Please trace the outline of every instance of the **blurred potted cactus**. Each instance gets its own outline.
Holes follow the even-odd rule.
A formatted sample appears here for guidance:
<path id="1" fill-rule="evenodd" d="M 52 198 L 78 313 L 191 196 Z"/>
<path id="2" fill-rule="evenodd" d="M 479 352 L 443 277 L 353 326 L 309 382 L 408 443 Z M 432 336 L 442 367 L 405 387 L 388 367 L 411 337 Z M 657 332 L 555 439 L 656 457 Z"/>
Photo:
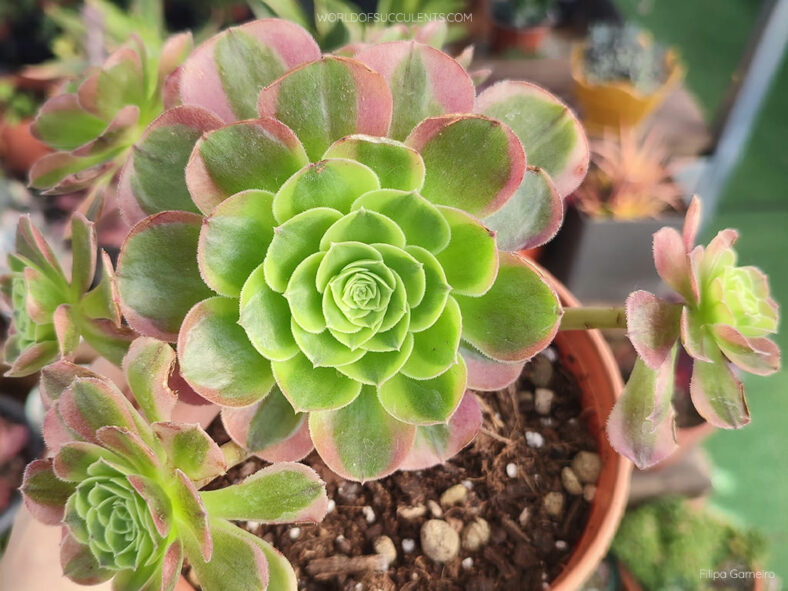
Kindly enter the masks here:
<path id="1" fill-rule="evenodd" d="M 765 278 L 735 266 L 730 233 L 690 255 L 700 213 L 697 201 L 689 210 L 683 238 L 667 228 L 656 235 L 657 270 L 684 300 L 676 305 L 637 291 L 623 308 L 584 308 L 537 266 L 515 252 L 550 241 L 561 223 L 564 198 L 578 187 L 588 167 L 588 144 L 578 120 L 556 97 L 527 82 L 503 81 L 478 94 L 462 63 L 425 43 L 400 41 L 358 46 L 351 57 L 324 54 L 303 27 L 277 19 L 261 19 L 222 32 L 196 48 L 178 69 L 164 112 L 120 144 L 84 134 L 85 150 L 70 137 L 59 156 L 65 163 L 94 154 L 96 164 L 122 168 L 119 176 L 106 176 L 131 227 L 115 268 L 103 257 L 103 276 L 94 287 L 96 248 L 92 223 L 79 214 L 73 216 L 71 274 L 65 273 L 41 235 L 24 218 L 20 223 L 9 291 L 15 309 L 12 371 L 21 376 L 42 369 L 41 393 L 48 411 L 46 433 L 55 458 L 31 463 L 24 488 L 31 510 L 47 523 L 66 521 L 63 558 L 67 573 L 85 582 L 113 578 L 119 589 L 172 588 L 185 554 L 204 589 L 246 589 L 297 588 L 294 572 L 258 538 L 236 530 L 227 520 L 278 520 L 322 517 L 328 508 L 318 480 L 306 467 L 292 464 L 267 468 L 219 491 L 198 489 L 250 455 L 272 462 L 299 461 L 314 448 L 332 477 L 361 482 L 441 464 L 467 446 L 481 428 L 480 392 L 505 389 L 518 379 L 525 363 L 555 340 L 569 370 L 586 383 L 583 399 L 597 435 L 607 426 L 610 443 L 602 440 L 591 479 L 602 489 L 593 497 L 594 520 L 556 577 L 554 589 L 576 589 L 602 555 L 623 509 L 629 464 L 613 448 L 645 467 L 671 453 L 673 349 L 678 336 L 695 357 L 692 402 L 710 421 L 736 428 L 746 423 L 741 386 L 728 371 L 727 360 L 756 373 L 770 373 L 779 365 L 779 353 L 767 336 L 777 328 Z M 576 330 L 626 327 L 642 359 L 612 412 L 619 379 L 599 335 Z M 203 430 L 171 421 L 175 399 L 189 394 L 216 406 L 230 441 L 220 449 Z M 82 339 L 123 369 L 138 412 L 108 380 L 70 363 L 72 351 Z M 105 77 L 106 86 L 83 83 L 83 93 L 95 99 L 108 88 L 128 88 Z M 303 494 L 275 483 L 280 474 L 311 492 Z M 74 107 L 78 97 L 62 101 L 69 116 L 89 116 Z M 72 169 L 47 181 L 82 178 Z M 137 72 L 131 51 L 120 63 Z"/>
<path id="2" fill-rule="evenodd" d="M 492 49 L 498 53 L 516 49 L 529 54 L 537 52 L 541 46 L 555 18 L 557 0 L 493 0 L 490 7 L 490 15 L 492 23 L 491 40 Z"/>
<path id="3" fill-rule="evenodd" d="M 663 226 L 680 227 L 684 205 L 681 188 L 673 181 L 667 151 L 655 129 L 644 136 L 630 127 L 618 130 L 608 130 L 603 138 L 590 141 L 592 159 L 589 174 L 570 199 L 564 224 L 556 239 L 547 246 L 543 261 L 548 268 L 581 299 L 589 301 L 621 301 L 634 285 L 651 290 L 659 289 L 659 280 L 651 270 L 651 246 L 642 238 L 652 234 Z"/>
<path id="4" fill-rule="evenodd" d="M 604 23 L 591 26 L 586 42 L 573 48 L 572 56 L 573 92 L 588 132 L 594 134 L 603 133 L 605 129 L 634 126 L 639 123 L 663 102 L 669 91 L 679 83 L 685 71 L 674 50 L 665 48 L 654 42 L 649 34 L 631 24 L 617 25 Z"/>

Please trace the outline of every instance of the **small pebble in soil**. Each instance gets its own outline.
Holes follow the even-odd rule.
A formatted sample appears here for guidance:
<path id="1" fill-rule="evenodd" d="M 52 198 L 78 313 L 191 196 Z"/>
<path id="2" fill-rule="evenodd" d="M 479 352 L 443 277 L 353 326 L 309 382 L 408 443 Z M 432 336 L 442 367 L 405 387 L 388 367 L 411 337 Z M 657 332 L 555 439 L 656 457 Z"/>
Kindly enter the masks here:
<path id="1" fill-rule="evenodd" d="M 418 519 L 424 516 L 427 512 L 427 508 L 422 504 L 411 506 L 400 506 L 397 510 L 397 514 L 403 519 L 410 521 Z"/>
<path id="2" fill-rule="evenodd" d="M 294 527 L 289 530 L 289 535 L 290 539 L 294 540 L 298 538 L 300 536 L 301 532 L 301 528 L 299 527 Z"/>
<path id="3" fill-rule="evenodd" d="M 336 504 L 334 500 L 333 499 L 329 499 L 327 505 L 327 513 L 329 514 L 333 512 L 336 508 Z"/>
<path id="4" fill-rule="evenodd" d="M 461 564 L 464 569 L 468 570 L 472 569 L 473 565 L 473 560 L 471 557 L 467 557 L 462 560 Z"/>
<path id="5" fill-rule="evenodd" d="M 462 546 L 464 549 L 472 552 L 477 550 L 488 543 L 490 539 L 490 527 L 487 521 L 482 518 L 476 518 L 475 520 L 464 527 L 462 531 Z"/>
<path id="6" fill-rule="evenodd" d="M 557 353 L 554 347 L 548 347 L 542 351 L 542 356 L 546 357 L 551 363 L 555 363 L 558 357 Z"/>
<path id="7" fill-rule="evenodd" d="M 373 542 L 373 547 L 376 553 L 384 556 L 389 565 L 393 564 L 396 560 L 397 556 L 397 550 L 391 538 L 387 536 L 380 536 Z"/>
<path id="8" fill-rule="evenodd" d="M 545 388 L 536 388 L 535 393 L 535 399 L 534 403 L 536 412 L 542 415 L 549 415 L 553 406 L 554 393 L 552 390 Z"/>
<path id="9" fill-rule="evenodd" d="M 518 520 L 521 526 L 526 527 L 530 519 L 530 512 L 527 506 L 526 508 L 525 506 L 519 515 Z"/>
<path id="10" fill-rule="evenodd" d="M 438 503 L 431 499 L 427 501 L 427 506 L 429 510 L 431 515 L 436 518 L 441 518 L 443 515 L 443 511 Z"/>
<path id="11" fill-rule="evenodd" d="M 339 488 L 337 492 L 338 496 L 343 500 L 347 502 L 351 502 L 355 501 L 361 491 L 361 485 L 356 482 L 344 482 Z"/>
<path id="12" fill-rule="evenodd" d="M 459 551 L 459 535 L 446 521 L 435 519 L 430 519 L 424 523 L 421 529 L 421 543 L 424 553 L 430 558 L 436 562 L 445 563 L 455 558 Z"/>
<path id="13" fill-rule="evenodd" d="M 401 543 L 402 548 L 404 553 L 412 553 L 415 549 L 416 545 L 414 540 L 410 538 L 404 538 Z"/>
<path id="14" fill-rule="evenodd" d="M 575 455 L 572 461 L 572 468 L 575 473 L 582 482 L 588 484 L 594 484 L 598 479 L 602 466 L 599 454 L 587 451 L 581 451 Z"/>
<path id="15" fill-rule="evenodd" d="M 472 490 L 473 488 L 473 482 L 470 480 L 466 480 L 468 479 L 464 480 L 460 483 L 468 490 Z"/>
<path id="16" fill-rule="evenodd" d="M 362 512 L 367 523 L 370 524 L 374 523 L 376 519 L 375 513 L 371 506 L 365 506 L 362 508 Z"/>
<path id="17" fill-rule="evenodd" d="M 568 549 L 568 545 L 566 541 L 562 540 L 556 540 L 555 545 L 556 549 L 560 551 L 564 551 Z"/>
<path id="18" fill-rule="evenodd" d="M 584 485 L 583 494 L 583 498 L 589 503 L 593 501 L 595 496 L 596 490 L 597 489 L 596 485 L 590 484 Z"/>
<path id="19" fill-rule="evenodd" d="M 462 484 L 457 484 L 445 490 L 440 497 L 440 502 L 445 508 L 463 503 L 467 499 L 468 489 Z"/>
<path id="20" fill-rule="evenodd" d="M 583 486 L 580 482 L 577 476 L 571 468 L 567 466 L 562 469 L 561 474 L 561 480 L 565 490 L 572 495 L 581 495 L 583 492 Z"/>
<path id="21" fill-rule="evenodd" d="M 553 517 L 558 517 L 562 515 L 564 506 L 564 495 L 559 492 L 550 492 L 545 495 L 543 502 L 546 513 Z"/>
<path id="22" fill-rule="evenodd" d="M 525 434 L 526 443 L 529 447 L 534 448 L 541 448 L 544 444 L 544 437 L 540 433 L 532 431 L 526 431 Z"/>
<path id="23" fill-rule="evenodd" d="M 517 477 L 518 470 L 517 467 L 514 463 L 508 463 L 506 466 L 506 473 L 508 477 L 513 479 Z"/>
<path id="24" fill-rule="evenodd" d="M 531 362 L 531 370 L 530 377 L 535 386 L 540 387 L 548 387 L 551 383 L 553 375 L 553 365 L 547 357 L 542 355 L 537 355 Z"/>

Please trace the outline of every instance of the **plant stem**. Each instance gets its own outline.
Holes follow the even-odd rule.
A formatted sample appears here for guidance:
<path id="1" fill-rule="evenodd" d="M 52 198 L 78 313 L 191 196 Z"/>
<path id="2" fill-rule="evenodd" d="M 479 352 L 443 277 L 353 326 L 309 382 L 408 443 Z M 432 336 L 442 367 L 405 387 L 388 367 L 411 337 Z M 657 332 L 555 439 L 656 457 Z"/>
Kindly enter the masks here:
<path id="1" fill-rule="evenodd" d="M 559 329 L 560 330 L 616 329 L 626 329 L 626 315 L 624 307 L 570 307 L 565 309 Z"/>

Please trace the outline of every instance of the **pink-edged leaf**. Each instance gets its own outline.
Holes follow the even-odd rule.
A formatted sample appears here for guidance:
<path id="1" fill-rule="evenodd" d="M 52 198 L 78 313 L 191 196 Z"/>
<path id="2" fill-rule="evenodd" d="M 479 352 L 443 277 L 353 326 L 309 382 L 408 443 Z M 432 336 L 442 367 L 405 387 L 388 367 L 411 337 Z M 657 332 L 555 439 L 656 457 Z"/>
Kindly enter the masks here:
<path id="1" fill-rule="evenodd" d="M 252 345 L 244 330 L 238 323 L 239 319 L 238 299 L 215 297 L 203 301 L 194 306 L 183 322 L 177 348 L 182 375 L 192 388 L 203 397 L 222 406 L 244 407 L 261 400 L 269 393 L 274 382 L 270 361 L 260 355 Z"/>
<path id="2" fill-rule="evenodd" d="M 644 469 L 660 462 L 676 450 L 674 418 L 675 414 L 672 404 L 675 358 L 675 347 L 658 370 L 652 370 L 638 357 L 634 369 L 621 395 L 618 399 L 608 419 L 607 428 L 608 437 L 614 449 L 634 462 L 639 468 Z"/>
<path id="3" fill-rule="evenodd" d="M 166 40 L 161 50 L 158 69 L 159 81 L 163 80 L 178 68 L 188 56 L 192 50 L 194 45 L 193 37 L 190 31 L 185 32 L 173 35 Z"/>
<path id="4" fill-rule="evenodd" d="M 167 341 L 175 341 L 184 318 L 193 305 L 213 294 L 200 277 L 196 254 L 202 218 L 195 214 L 184 212 L 163 212 L 149 217 L 135 225 L 124 242 L 118 262 L 116 276 L 121 308 L 124 316 L 132 328 L 141 334 Z"/>
<path id="5" fill-rule="evenodd" d="M 739 331 L 728 325 L 717 324 L 710 327 L 716 342 L 725 356 L 735 365 L 745 371 L 758 375 L 771 375 L 780 369 L 780 351 L 778 346 L 772 341 L 765 337 L 749 338 L 744 337 Z"/>
<path id="6" fill-rule="evenodd" d="M 97 242 L 94 224 L 79 213 L 72 215 L 71 226 L 72 259 L 71 280 L 72 291 L 77 295 L 81 295 L 89 289 L 94 277 L 97 259 Z"/>
<path id="7" fill-rule="evenodd" d="M 467 371 L 467 387 L 472 390 L 483 391 L 497 391 L 505 388 L 517 380 L 521 373 L 526 361 L 503 363 L 489 358 L 470 345 L 461 344 L 459 350 L 466 363 Z"/>
<path id="8" fill-rule="evenodd" d="M 62 446 L 71 442 L 81 440 L 81 437 L 67 426 L 60 415 L 55 401 L 47 411 L 44 417 L 42 428 L 44 441 L 48 450 L 53 453 L 57 453 Z"/>
<path id="9" fill-rule="evenodd" d="M 168 495 L 159 483 L 153 479 L 137 475 L 128 475 L 127 479 L 131 485 L 144 500 L 147 506 L 155 527 L 161 537 L 167 537 L 173 524 L 172 511 L 172 504 Z"/>
<path id="10" fill-rule="evenodd" d="M 422 121 L 427 118 L 448 113 L 464 113 L 473 111 L 475 95 L 473 82 L 460 64 L 452 58 L 437 49 L 412 41 L 396 41 L 369 46 L 354 57 L 364 63 L 383 76 L 391 89 L 393 102 L 393 113 L 389 136 L 401 141 Z"/>
<path id="11" fill-rule="evenodd" d="M 184 541 L 186 555 L 196 574 L 202 588 L 206 591 L 264 591 L 269 588 L 269 568 L 263 541 L 225 520 L 212 518 L 210 523 L 213 539 L 213 553 L 209 560 L 200 555 L 199 548 L 188 537 Z"/>
<path id="12" fill-rule="evenodd" d="M 300 65 L 320 58 L 320 49 L 310 35 L 298 25 L 279 19 L 262 19 L 231 28 L 218 35 L 212 37 L 194 50 L 182 67 L 180 78 L 180 94 L 183 103 L 197 105 L 212 111 L 226 122 L 255 117 L 259 90 L 287 72 Z"/>
<path id="13" fill-rule="evenodd" d="M 161 466 L 159 459 L 151 448 L 134 432 L 129 429 L 115 426 L 107 426 L 99 429 L 96 433 L 96 438 L 100 444 L 124 459 L 137 472 L 153 476 Z"/>
<path id="14" fill-rule="evenodd" d="M 171 388 L 169 382 L 176 360 L 175 351 L 167 344 L 149 337 L 139 337 L 131 345 L 128 353 L 123 361 L 123 370 L 128 384 L 141 411 L 150 422 L 169 420 L 178 398 Z"/>
<path id="15" fill-rule="evenodd" d="M 61 267 L 51 248 L 42 234 L 33 224 L 29 213 L 19 217 L 15 239 L 15 253 L 22 257 L 34 265 L 52 281 L 57 283 L 64 275 Z"/>
<path id="16" fill-rule="evenodd" d="M 511 253 L 501 252 L 499 269 L 494 285 L 481 297 L 454 295 L 462 311 L 462 338 L 491 359 L 505 362 L 526 360 L 545 348 L 552 340 L 556 333 L 563 313 L 557 295 L 537 267 L 527 259 Z"/>
<path id="17" fill-rule="evenodd" d="M 541 168 L 528 166 L 523 179 L 515 193 L 498 211 L 484 219 L 483 223 L 496 233 L 496 242 L 501 250 L 513 251 L 536 247 L 549 241 L 556 233 L 562 222 L 564 210 L 563 202 L 549 175 Z"/>
<path id="18" fill-rule="evenodd" d="M 104 160 L 103 155 L 96 155 L 89 157 L 79 157 L 67 152 L 56 152 L 42 157 L 34 163 L 29 172 L 29 183 L 31 187 L 38 189 L 46 189 L 45 194 L 60 194 L 78 191 L 86 188 L 93 184 L 95 180 L 112 169 L 113 163 Z"/>
<path id="19" fill-rule="evenodd" d="M 639 355 L 650 369 L 655 370 L 660 368 L 669 355 L 679 337 L 680 329 L 680 319 L 684 308 L 679 304 L 673 304 L 660 299 L 648 292 L 640 290 L 634 292 L 628 296 L 626 301 L 627 335 Z"/>
<path id="20" fill-rule="evenodd" d="M 288 73 L 260 93 L 258 108 L 260 116 L 275 118 L 291 128 L 302 142 L 311 161 L 319 160 L 331 144 L 342 137 L 353 134 L 366 134 L 374 136 L 386 136 L 391 122 L 392 108 L 391 93 L 383 77 L 361 62 L 348 58 L 333 56 L 325 56 L 320 60 L 304 65 Z"/>
<path id="21" fill-rule="evenodd" d="M 400 466 L 401 470 L 422 470 L 443 463 L 455 455 L 473 440 L 482 425 L 482 413 L 477 397 L 472 391 L 468 390 L 465 393 L 459 406 L 446 425 L 421 426 L 417 428 L 414 444 L 406 458 Z"/>
<path id="22" fill-rule="evenodd" d="M 706 348 L 708 332 L 702 318 L 688 307 L 683 307 L 681 314 L 680 325 L 680 332 L 682 345 L 689 355 L 694 359 L 707 362 L 711 361 L 706 352 Z"/>
<path id="23" fill-rule="evenodd" d="M 31 127 L 32 134 L 54 149 L 69 151 L 75 149 L 100 135 L 106 125 L 105 121 L 82 108 L 75 93 L 62 93 L 54 96 L 46 101 L 40 109 Z"/>
<path id="24" fill-rule="evenodd" d="M 359 395 L 353 402 L 337 410 L 312 412 L 309 416 L 310 431 L 315 447 L 323 460 L 332 471 L 347 479 L 363 481 L 381 478 L 398 469 L 413 445 L 416 427 L 396 420 L 379 403 L 375 387 L 364 386 Z"/>
<path id="25" fill-rule="evenodd" d="M 304 147 L 290 128 L 273 118 L 265 117 L 235 123 L 215 130 L 205 135 L 196 143 L 185 169 L 186 184 L 193 201 L 203 213 L 208 214 L 221 202 L 232 195 L 250 189 L 259 189 L 275 193 L 286 180 L 308 162 Z"/>
<path id="26" fill-rule="evenodd" d="M 15 358 L 11 359 L 7 354 L 8 349 L 6 346 L 6 362 L 10 363 L 10 367 L 4 373 L 4 377 L 24 377 L 33 374 L 57 358 L 59 353 L 58 342 L 53 340 L 34 344 L 24 350 Z"/>
<path id="27" fill-rule="evenodd" d="M 211 112 L 195 106 L 180 106 L 166 111 L 150 124 L 136 144 L 121 172 L 117 193 L 117 198 L 123 213 L 130 223 L 137 223 L 146 216 L 168 210 L 199 212 L 190 195 L 186 184 L 185 169 L 196 143 L 204 133 L 220 128 L 224 123 Z"/>
<path id="28" fill-rule="evenodd" d="M 736 377 L 723 356 L 720 350 L 710 337 L 706 337 L 705 350 L 710 360 L 709 362 L 695 360 L 690 383 L 690 393 L 693 404 L 700 415 L 708 422 L 717 427 L 727 429 L 738 429 L 750 423 L 750 415 L 742 382 Z"/>
<path id="29" fill-rule="evenodd" d="M 485 217 L 502 208 L 521 184 L 526 170 L 526 158 L 521 143 L 509 127 L 500 122 L 480 115 L 464 114 L 453 114 L 426 119 L 411 132 L 405 143 L 420 152 L 425 165 L 426 175 L 421 194 L 434 203 L 459 208 L 477 217 Z"/>
<path id="30" fill-rule="evenodd" d="M 135 412 L 126 398 L 113 384 L 105 380 L 87 377 L 83 378 L 77 377 L 72 383 L 62 394 L 58 400 L 57 409 L 66 426 L 86 440 L 96 444 L 96 432 L 103 427 L 111 425 L 125 428 L 136 432 L 134 416 Z"/>
<path id="31" fill-rule="evenodd" d="M 710 278 L 715 277 L 724 266 L 729 266 L 734 265 L 737 259 L 736 251 L 732 248 L 738 239 L 738 231 L 731 229 L 724 229 L 718 233 L 709 243 L 700 259 L 700 266 L 699 270 L 702 276 Z"/>
<path id="32" fill-rule="evenodd" d="M 493 85 L 478 96 L 476 111 L 504 122 L 509 125 L 521 141 L 530 164 L 544 169 L 550 176 L 559 194 L 564 197 L 570 194 L 579 186 L 586 174 L 589 164 L 589 145 L 581 124 L 572 111 L 559 99 L 539 86 L 526 82 L 506 80 Z"/>
<path id="33" fill-rule="evenodd" d="M 209 562 L 213 556 L 215 545 L 215 533 L 209 525 L 207 513 L 199 493 L 192 482 L 181 470 L 176 468 L 175 472 L 176 476 L 171 482 L 170 498 L 179 509 L 184 520 L 185 528 L 189 535 L 184 540 L 188 547 L 196 544 L 197 552 L 189 554 L 189 560 L 193 564 L 196 559 L 201 558 Z"/>
<path id="34" fill-rule="evenodd" d="M 154 431 L 162 442 L 171 463 L 180 469 L 193 481 L 208 481 L 224 473 L 227 468 L 224 455 L 219 447 L 202 428 L 196 425 L 168 422 L 160 422 L 152 424 Z"/>
<path id="35" fill-rule="evenodd" d="M 92 464 L 101 459 L 112 465 L 124 464 L 123 460 L 114 452 L 102 446 L 83 441 L 73 441 L 64 445 L 57 451 L 53 461 L 53 469 L 57 477 L 63 480 L 77 484 L 90 476 L 88 469 Z"/>
<path id="36" fill-rule="evenodd" d="M 40 375 L 39 388 L 39 392 L 46 408 L 50 406 L 54 401 L 58 399 L 63 392 L 71 383 L 77 377 L 88 377 L 99 378 L 99 376 L 90 370 L 84 367 L 65 360 L 60 360 L 43 368 Z"/>
<path id="37" fill-rule="evenodd" d="M 277 385 L 270 394 L 261 401 L 251 406 L 240 408 L 226 408 L 222 410 L 222 422 L 230 437 L 242 447 L 268 462 L 297 461 L 303 458 L 314 448 L 309 433 L 306 413 L 296 413 Z"/>
<path id="38" fill-rule="evenodd" d="M 238 484 L 215 490 L 201 492 L 201 497 L 208 514 L 214 517 L 237 520 L 246 519 L 268 523 L 319 522 L 326 515 L 328 502 L 323 482 L 314 470 L 302 464 L 286 462 L 282 462 L 260 470 Z"/>
<path id="39" fill-rule="evenodd" d="M 702 205 L 698 195 L 693 195 L 686 212 L 682 233 L 682 237 L 685 248 L 689 253 L 694 248 L 695 242 L 700 225 L 702 210 Z"/>
<path id="40" fill-rule="evenodd" d="M 74 150 L 70 153 L 75 157 L 88 159 L 93 158 L 100 158 L 104 160 L 122 150 L 117 146 L 125 141 L 132 141 L 133 133 L 139 121 L 141 108 L 136 105 L 125 105 L 118 111 L 102 133 L 96 138 Z"/>
<path id="41" fill-rule="evenodd" d="M 61 356 L 68 357 L 75 351 L 80 341 L 80 331 L 75 318 L 74 311 L 71 305 L 66 304 L 62 304 L 55 309 L 52 319 L 56 335 Z"/>
<path id="42" fill-rule="evenodd" d="M 64 575 L 72 581 L 81 585 L 95 585 L 107 581 L 115 574 L 115 570 L 101 567 L 98 561 L 88 546 L 78 542 L 64 527 L 64 531 L 60 546 L 60 564 Z"/>
<path id="43" fill-rule="evenodd" d="M 690 304 L 694 305 L 698 302 L 700 295 L 697 276 L 693 267 L 689 251 L 686 250 L 682 237 L 676 229 L 664 226 L 653 235 L 653 250 L 656 269 L 661 278 Z"/>
<path id="44" fill-rule="evenodd" d="M 53 459 L 37 459 L 28 464 L 24 473 L 22 485 L 20 489 L 23 495 L 26 507 L 37 520 L 49 525 L 59 524 L 63 518 L 65 505 L 68 498 L 75 490 L 75 484 L 59 479 L 53 469 Z"/>
<path id="45" fill-rule="evenodd" d="M 126 354 L 130 344 L 137 335 L 133 330 L 124 326 L 118 327 L 114 321 L 106 318 L 82 318 L 79 323 L 83 340 L 102 356 L 115 365 L 120 366 L 123 358 Z"/>

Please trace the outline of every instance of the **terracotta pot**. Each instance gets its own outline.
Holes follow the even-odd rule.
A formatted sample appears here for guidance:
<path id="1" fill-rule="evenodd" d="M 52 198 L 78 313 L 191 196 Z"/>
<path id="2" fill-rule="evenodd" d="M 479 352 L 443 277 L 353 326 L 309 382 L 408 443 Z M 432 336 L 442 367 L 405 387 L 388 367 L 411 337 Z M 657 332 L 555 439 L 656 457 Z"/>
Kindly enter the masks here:
<path id="1" fill-rule="evenodd" d="M 613 355 L 599 331 L 559 331 L 554 342 L 564 367 L 571 372 L 577 381 L 582 393 L 581 399 L 584 409 L 590 409 L 586 419 L 590 430 L 595 437 L 603 465 L 588 521 L 581 537 L 562 572 L 551 585 L 552 591 L 575 591 L 580 588 L 605 556 L 625 510 L 628 495 L 630 475 L 632 468 L 631 462 L 614 451 L 607 438 L 605 424 L 616 400 L 623 388 L 623 382 Z M 563 304 L 568 307 L 580 305 L 578 301 L 556 280 L 544 272 L 553 285 Z"/>
<path id="2" fill-rule="evenodd" d="M 494 53 L 502 53 L 514 49 L 518 49 L 527 54 L 537 53 L 550 29 L 549 25 L 541 25 L 524 28 L 517 28 L 498 22 L 493 18 L 490 42 Z"/>
<path id="3" fill-rule="evenodd" d="M 33 120 L 24 120 L 15 124 L 0 124 L 0 159 L 7 170 L 16 174 L 26 176 L 33 164 L 41 157 L 52 151 L 32 134 L 30 127 Z"/>
<path id="4" fill-rule="evenodd" d="M 666 67 L 668 72 L 665 82 L 652 93 L 643 93 L 634 88 L 630 83 L 621 81 L 605 83 L 598 83 L 588 80 L 585 73 L 584 58 L 585 45 L 581 44 L 573 48 L 571 59 L 571 70 L 573 81 L 573 94 L 579 106 L 586 131 L 591 134 L 600 135 L 607 129 L 636 126 L 663 102 L 667 95 L 683 78 L 684 70 L 674 52 L 668 51 L 665 58 Z"/>

